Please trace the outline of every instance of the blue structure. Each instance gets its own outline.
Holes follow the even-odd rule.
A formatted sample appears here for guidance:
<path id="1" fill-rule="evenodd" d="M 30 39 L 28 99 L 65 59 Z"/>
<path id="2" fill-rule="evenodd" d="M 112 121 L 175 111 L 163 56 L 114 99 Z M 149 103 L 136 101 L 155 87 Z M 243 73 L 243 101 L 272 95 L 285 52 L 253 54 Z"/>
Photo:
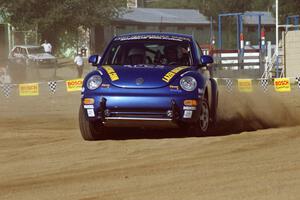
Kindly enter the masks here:
<path id="1" fill-rule="evenodd" d="M 218 43 L 219 49 L 222 49 L 222 17 L 236 17 L 237 25 L 237 49 L 241 51 L 242 51 L 241 43 L 240 42 L 241 36 L 243 33 L 243 17 L 248 16 L 253 16 L 258 18 L 258 23 L 257 25 L 258 29 L 257 33 L 259 42 L 261 39 L 261 26 L 262 16 L 265 14 L 259 13 L 227 13 L 223 14 L 219 14 L 218 19 L 218 28 L 219 34 Z M 261 41 L 260 44 L 261 46 Z"/>
<path id="2" fill-rule="evenodd" d="M 290 25 L 290 22 L 294 22 L 294 25 L 298 26 L 299 24 L 300 15 L 293 15 L 291 16 L 287 16 L 286 19 L 286 25 Z M 299 30 L 299 27 L 295 27 L 295 30 Z M 288 26 L 287 29 L 288 31 Z"/>

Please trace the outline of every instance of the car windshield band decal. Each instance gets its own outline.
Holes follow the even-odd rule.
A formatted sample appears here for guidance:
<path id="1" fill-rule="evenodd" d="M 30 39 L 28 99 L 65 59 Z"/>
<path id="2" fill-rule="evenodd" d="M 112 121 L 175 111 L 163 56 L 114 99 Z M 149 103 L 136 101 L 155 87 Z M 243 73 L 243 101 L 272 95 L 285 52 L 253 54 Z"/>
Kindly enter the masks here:
<path id="1" fill-rule="evenodd" d="M 136 35 L 132 36 L 123 36 L 117 37 L 113 40 L 116 41 L 121 41 L 134 40 L 138 40 L 155 39 L 167 40 L 180 41 L 191 41 L 191 39 L 189 38 L 178 36 L 159 35 Z"/>
<path id="2" fill-rule="evenodd" d="M 111 81 L 115 81 L 119 80 L 119 77 L 115 71 L 111 66 L 103 66 L 103 68 L 107 73 L 109 76 L 111 80 Z"/>
<path id="3" fill-rule="evenodd" d="M 170 82 L 170 81 L 176 74 L 185 69 L 189 67 L 187 66 L 182 66 L 175 68 L 168 72 L 162 79 L 164 81 L 168 83 Z"/>

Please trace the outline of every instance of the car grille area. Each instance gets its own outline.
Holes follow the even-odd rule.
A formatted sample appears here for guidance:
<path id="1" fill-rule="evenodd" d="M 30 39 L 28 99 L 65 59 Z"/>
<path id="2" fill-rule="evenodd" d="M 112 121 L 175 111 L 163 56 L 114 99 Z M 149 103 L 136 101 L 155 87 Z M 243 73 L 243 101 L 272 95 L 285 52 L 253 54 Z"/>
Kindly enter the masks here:
<path id="1" fill-rule="evenodd" d="M 131 119 L 129 118 L 136 119 L 142 119 L 140 120 L 147 119 L 170 119 L 173 117 L 169 115 L 167 110 L 163 110 L 151 111 L 152 112 L 140 110 L 139 111 L 135 111 L 117 110 L 112 110 L 106 109 L 104 112 L 105 118 L 114 118 L 112 117 L 118 118 L 122 118 Z"/>

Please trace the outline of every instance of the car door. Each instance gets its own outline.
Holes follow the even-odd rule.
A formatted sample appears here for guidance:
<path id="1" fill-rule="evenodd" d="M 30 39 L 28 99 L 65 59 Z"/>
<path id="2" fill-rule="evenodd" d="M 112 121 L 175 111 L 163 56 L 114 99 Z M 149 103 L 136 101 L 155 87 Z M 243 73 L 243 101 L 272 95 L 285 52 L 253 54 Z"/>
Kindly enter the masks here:
<path id="1" fill-rule="evenodd" d="M 20 51 L 20 64 L 22 64 L 24 68 L 25 67 L 27 66 L 27 62 L 28 58 L 27 49 L 25 48 L 21 48 Z"/>
<path id="2" fill-rule="evenodd" d="M 20 59 L 20 47 L 15 47 L 11 52 L 9 56 L 9 65 L 18 65 L 18 62 L 19 64 L 21 60 Z"/>
<path id="3" fill-rule="evenodd" d="M 15 47 L 12 51 L 9 56 L 9 60 L 8 73 L 9 74 L 11 78 L 13 83 L 21 83 L 26 80 L 26 66 L 24 65 L 25 61 L 25 57 L 24 53 L 26 52 L 26 48 L 24 52 L 24 50 L 21 50 L 25 48 L 19 47 Z"/>

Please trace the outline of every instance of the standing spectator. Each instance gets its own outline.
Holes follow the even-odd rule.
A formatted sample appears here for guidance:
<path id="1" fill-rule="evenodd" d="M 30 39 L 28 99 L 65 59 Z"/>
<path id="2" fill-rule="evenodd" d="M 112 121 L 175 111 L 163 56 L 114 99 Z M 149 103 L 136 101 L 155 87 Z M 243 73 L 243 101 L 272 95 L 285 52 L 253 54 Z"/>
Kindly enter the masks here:
<path id="1" fill-rule="evenodd" d="M 11 78 L 7 72 L 8 71 L 7 68 L 2 68 L 0 65 L 0 86 L 6 83 L 11 83 Z"/>
<path id="2" fill-rule="evenodd" d="M 81 53 L 78 53 L 74 60 L 74 62 L 77 68 L 78 72 L 78 78 L 81 78 L 82 77 L 84 64 L 83 59 Z"/>
<path id="3" fill-rule="evenodd" d="M 42 45 L 41 45 L 44 49 L 45 52 L 51 54 L 52 52 L 52 46 L 46 39 Z"/>

